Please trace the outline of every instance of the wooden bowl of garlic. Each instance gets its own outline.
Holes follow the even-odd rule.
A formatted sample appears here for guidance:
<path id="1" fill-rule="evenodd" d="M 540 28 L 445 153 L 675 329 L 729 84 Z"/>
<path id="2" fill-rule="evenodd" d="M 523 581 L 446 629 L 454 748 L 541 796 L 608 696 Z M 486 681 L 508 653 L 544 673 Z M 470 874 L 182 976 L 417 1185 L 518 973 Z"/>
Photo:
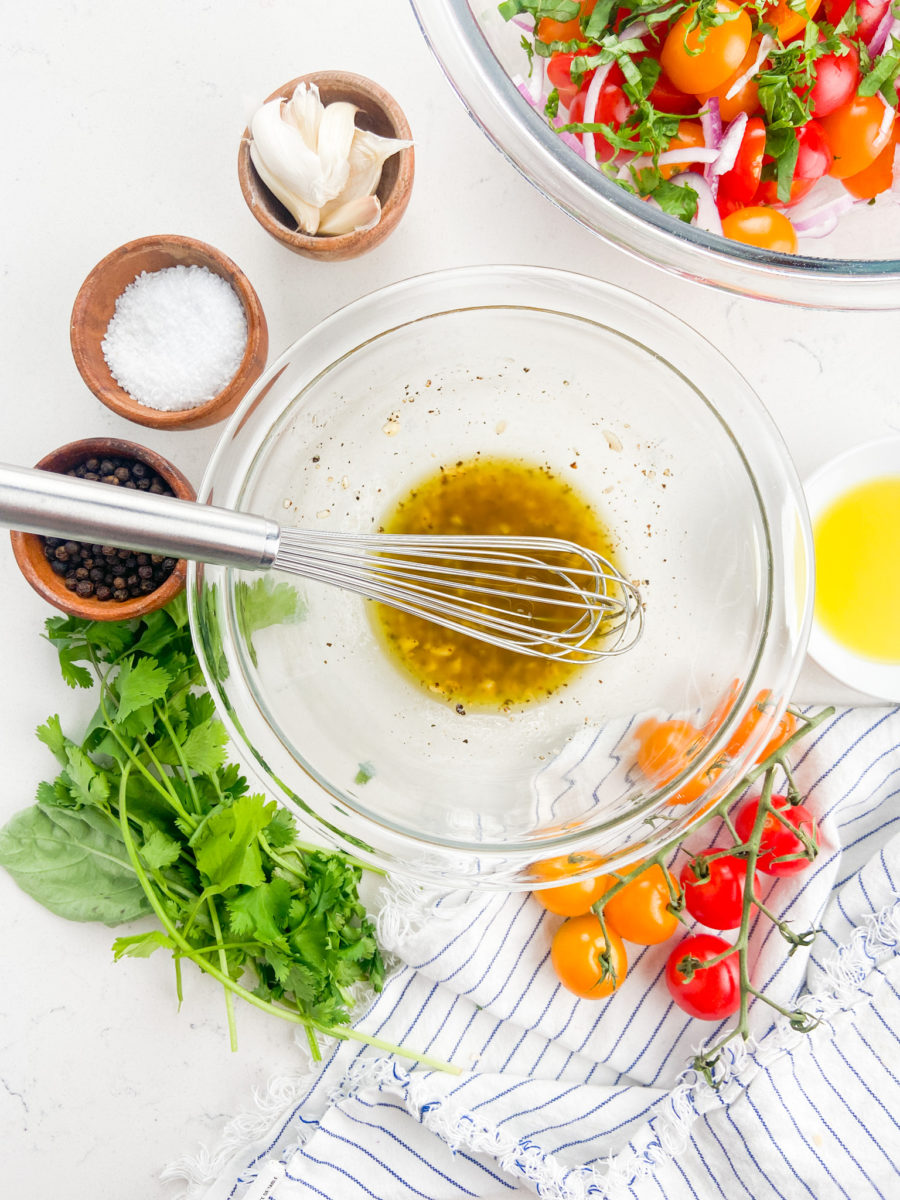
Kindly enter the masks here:
<path id="1" fill-rule="evenodd" d="M 298 255 L 337 261 L 355 257 L 376 247 L 393 231 L 407 207 L 414 177 L 414 153 L 408 120 L 394 98 L 376 83 L 358 74 L 323 70 L 293 79 L 272 93 L 254 115 L 242 138 L 238 160 L 239 183 L 250 211 L 267 232 Z"/>

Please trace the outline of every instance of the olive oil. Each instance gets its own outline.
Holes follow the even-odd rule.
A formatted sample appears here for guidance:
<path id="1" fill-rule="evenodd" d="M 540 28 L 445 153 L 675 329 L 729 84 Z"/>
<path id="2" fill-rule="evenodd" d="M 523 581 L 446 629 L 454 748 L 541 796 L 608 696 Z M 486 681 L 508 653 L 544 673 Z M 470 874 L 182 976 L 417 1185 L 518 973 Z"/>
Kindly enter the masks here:
<path id="1" fill-rule="evenodd" d="M 440 469 L 412 489 L 385 519 L 382 531 L 392 534 L 464 534 L 560 537 L 592 548 L 617 565 L 611 536 L 591 507 L 572 486 L 546 468 L 517 461 L 478 457 Z M 460 708 L 503 709 L 544 700 L 582 668 L 579 664 L 562 663 L 505 650 L 441 627 L 418 617 L 378 604 L 372 606 L 375 626 L 391 658 L 426 691 Z"/>
<path id="2" fill-rule="evenodd" d="M 900 477 L 885 477 L 855 487 L 833 502 L 816 521 L 814 535 L 816 570 L 815 611 L 821 626 L 848 649 L 876 661 L 900 663 L 900 481 Z"/>

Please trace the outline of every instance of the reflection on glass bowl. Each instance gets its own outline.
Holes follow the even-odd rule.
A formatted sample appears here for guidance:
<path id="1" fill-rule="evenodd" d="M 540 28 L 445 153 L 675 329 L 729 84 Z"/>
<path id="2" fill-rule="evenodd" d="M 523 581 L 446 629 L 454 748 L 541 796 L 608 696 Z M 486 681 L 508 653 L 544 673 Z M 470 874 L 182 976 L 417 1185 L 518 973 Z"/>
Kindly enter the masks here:
<path id="1" fill-rule="evenodd" d="M 499 711 L 459 712 L 456 705 L 428 695 L 385 654 L 362 599 L 322 584 L 290 582 L 302 595 L 302 618 L 254 630 L 246 608 L 248 577 L 224 568 L 195 566 L 188 580 L 192 623 L 209 684 L 245 758 L 318 835 L 387 868 L 450 885 L 528 886 L 534 861 L 581 847 L 623 861 L 683 830 L 709 796 L 687 781 L 717 758 L 761 689 L 772 689 L 772 718 L 779 716 L 800 667 L 810 622 L 810 536 L 798 480 L 771 420 L 744 380 L 713 347 L 676 319 L 634 295 L 581 276 L 539 268 L 487 267 L 440 272 L 386 288 L 338 312 L 296 343 L 268 372 L 224 433 L 201 490 L 201 499 L 268 516 L 285 525 L 370 532 L 413 483 L 441 465 L 487 453 L 541 465 L 572 478 L 616 541 L 617 563 L 640 586 L 646 605 L 644 634 L 630 652 L 585 668 L 545 701 Z M 701 731 L 689 765 L 651 778 L 637 766 L 638 729 L 647 718 L 688 720 Z M 739 755 L 724 760 L 717 788 L 733 783 L 767 734 L 760 725 Z"/>
<path id="2" fill-rule="evenodd" d="M 801 238 L 798 255 L 768 252 L 708 233 L 653 208 L 608 179 L 561 140 L 518 89 L 513 76 L 526 74 L 520 29 L 502 19 L 494 0 L 472 5 L 466 0 L 411 0 L 428 43 L 469 111 L 491 140 L 538 189 L 590 229 L 641 258 L 692 279 L 740 293 L 806 306 L 839 309 L 890 309 L 900 306 L 900 225 L 894 193 L 885 193 L 872 204 L 860 203 L 844 215 L 832 235 L 817 239 Z M 824 180 L 821 186 L 843 190 L 836 181 Z"/>

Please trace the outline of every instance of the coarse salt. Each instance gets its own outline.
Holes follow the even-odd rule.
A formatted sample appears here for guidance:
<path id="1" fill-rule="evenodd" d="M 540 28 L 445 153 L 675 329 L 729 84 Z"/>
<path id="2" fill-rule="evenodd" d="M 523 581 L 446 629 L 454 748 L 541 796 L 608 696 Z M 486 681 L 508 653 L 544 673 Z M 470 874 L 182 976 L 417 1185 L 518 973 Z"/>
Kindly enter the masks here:
<path id="1" fill-rule="evenodd" d="M 204 266 L 175 266 L 152 272 L 142 272 L 119 296 L 101 345 L 105 359 L 115 380 L 139 403 L 165 412 L 191 409 L 215 397 L 235 376 L 247 346 L 247 323 L 243 305 L 231 284 Z"/>

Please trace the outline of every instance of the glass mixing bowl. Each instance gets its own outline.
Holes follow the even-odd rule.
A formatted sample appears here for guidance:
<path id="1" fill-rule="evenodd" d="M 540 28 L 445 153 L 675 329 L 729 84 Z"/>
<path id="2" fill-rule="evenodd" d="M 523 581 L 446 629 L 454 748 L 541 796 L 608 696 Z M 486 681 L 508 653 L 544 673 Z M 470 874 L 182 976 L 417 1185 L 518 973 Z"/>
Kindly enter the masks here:
<path id="1" fill-rule="evenodd" d="M 522 30 L 500 17 L 495 0 L 411 0 L 426 39 L 471 115 L 492 141 L 540 191 L 594 232 L 637 256 L 689 278 L 739 293 L 806 306 L 839 309 L 888 309 L 900 307 L 900 221 L 893 193 L 882 194 L 873 204 L 860 203 L 842 217 L 835 231 L 827 237 L 801 240 L 798 255 L 774 253 L 747 246 L 698 229 L 653 208 L 608 179 L 565 144 L 519 91 L 512 77 L 527 75 L 527 59 L 520 45 Z M 834 180 L 824 180 L 820 186 L 843 190 Z"/>
<path id="2" fill-rule="evenodd" d="M 771 720 L 779 717 L 800 667 L 811 618 L 811 540 L 800 485 L 775 427 L 749 386 L 717 350 L 680 321 L 634 295 L 585 277 L 543 268 L 482 267 L 443 271 L 390 286 L 342 309 L 295 343 L 261 378 L 224 433 L 201 487 L 200 500 L 268 516 L 283 526 L 370 532 L 409 488 L 442 465 L 484 454 L 546 466 L 576 486 L 612 532 L 620 566 L 641 588 L 646 610 L 643 635 L 631 651 L 584 668 L 548 700 L 508 711 L 465 711 L 426 692 L 387 657 L 370 619 L 370 603 L 349 592 L 281 574 L 256 577 L 215 566 L 193 566 L 188 583 L 192 626 L 210 688 L 243 758 L 316 836 L 380 866 L 448 886 L 529 887 L 535 861 L 584 849 L 624 863 L 684 830 L 709 797 L 688 780 L 719 759 L 718 791 L 736 780 L 768 736 L 764 721 L 733 758 L 721 752 L 761 691 L 771 691 Z M 691 765 L 663 783 L 648 780 L 635 763 L 641 723 L 683 717 L 703 730 Z M 297 589 L 303 616 L 258 628 L 259 600 L 277 579 Z"/>

